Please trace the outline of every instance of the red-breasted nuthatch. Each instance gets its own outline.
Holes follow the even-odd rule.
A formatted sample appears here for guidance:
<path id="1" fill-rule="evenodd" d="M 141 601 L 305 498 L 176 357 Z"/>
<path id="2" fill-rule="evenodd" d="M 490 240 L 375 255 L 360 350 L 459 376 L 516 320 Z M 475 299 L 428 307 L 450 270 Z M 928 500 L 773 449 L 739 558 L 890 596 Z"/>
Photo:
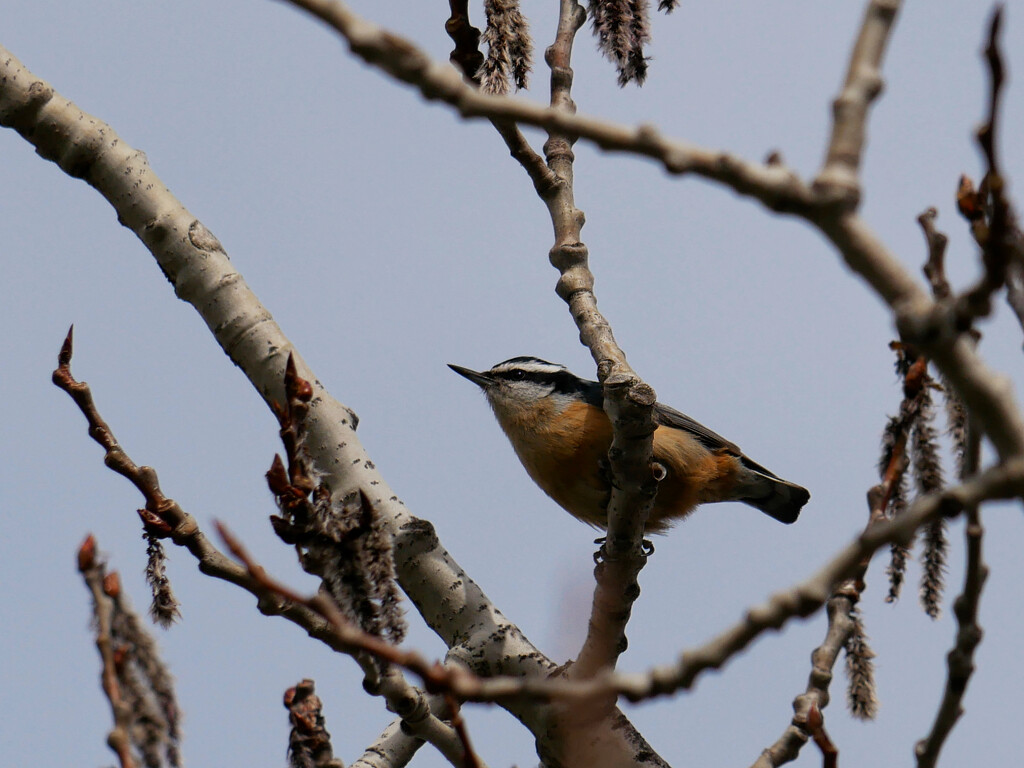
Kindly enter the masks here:
<path id="1" fill-rule="evenodd" d="M 483 389 L 500 425 L 531 478 L 559 505 L 578 519 L 605 529 L 610 489 L 606 460 L 612 437 L 611 424 L 603 409 L 603 390 L 598 382 L 580 379 L 563 366 L 531 357 L 514 357 L 481 373 L 455 365 L 448 366 Z M 682 413 L 658 403 L 654 407 L 655 427 L 653 457 L 664 469 L 646 531 L 663 533 L 672 523 L 687 516 L 699 503 L 741 501 L 786 524 L 794 522 L 810 495 L 806 489 L 781 479 L 743 454 L 738 447 Z"/>

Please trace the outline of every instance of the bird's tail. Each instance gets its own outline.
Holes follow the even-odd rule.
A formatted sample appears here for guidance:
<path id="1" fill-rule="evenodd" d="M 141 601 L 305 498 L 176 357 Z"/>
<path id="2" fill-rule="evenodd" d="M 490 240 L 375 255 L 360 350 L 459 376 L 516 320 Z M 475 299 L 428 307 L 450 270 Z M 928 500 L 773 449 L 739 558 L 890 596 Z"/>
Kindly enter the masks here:
<path id="1" fill-rule="evenodd" d="M 739 480 L 736 499 L 756 508 L 782 523 L 790 524 L 796 521 L 802 508 L 810 498 L 809 492 L 802 487 L 781 479 L 763 467 L 751 461 L 744 456 L 741 460 L 744 471 Z"/>

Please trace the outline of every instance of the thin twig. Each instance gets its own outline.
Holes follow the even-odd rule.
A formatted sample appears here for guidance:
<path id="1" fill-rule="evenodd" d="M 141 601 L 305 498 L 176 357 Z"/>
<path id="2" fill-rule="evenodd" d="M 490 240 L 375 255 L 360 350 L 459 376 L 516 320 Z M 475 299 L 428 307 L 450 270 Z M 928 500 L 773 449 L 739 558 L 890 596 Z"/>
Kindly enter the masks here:
<path id="1" fill-rule="evenodd" d="M 200 572 L 227 581 L 241 587 L 258 598 L 260 611 L 266 615 L 280 615 L 301 627 L 312 637 L 323 642 L 334 650 L 352 655 L 366 676 L 365 687 L 386 699 L 391 707 L 407 716 L 413 730 L 436 746 L 442 754 L 451 755 L 458 742 L 456 733 L 431 714 L 422 692 L 414 688 L 401 676 L 387 670 L 382 676 L 373 659 L 388 659 L 379 649 L 393 645 L 346 624 L 340 624 L 340 631 L 316 611 L 263 589 L 250 573 L 219 551 L 203 534 L 195 519 L 162 492 L 154 468 L 137 466 L 121 447 L 96 407 L 88 384 L 76 381 L 71 373 L 72 335 L 70 330 L 61 348 L 58 367 L 53 374 L 54 383 L 70 395 L 87 419 L 89 435 L 105 449 L 104 464 L 129 479 L 146 498 L 146 508 L 138 510 L 146 532 L 159 538 L 170 538 L 176 545 L 184 547 L 197 559 Z"/>
<path id="2" fill-rule="evenodd" d="M 962 701 L 974 669 L 973 658 L 975 650 L 984 634 L 978 623 L 978 612 L 981 595 L 989 570 L 983 559 L 982 541 L 984 533 L 977 504 L 965 508 L 966 525 L 965 532 L 967 555 L 963 590 L 954 603 L 954 613 L 958 626 L 956 644 L 947 657 L 947 678 L 943 696 L 929 734 L 915 745 L 915 754 L 918 768 L 931 768 L 935 765 L 947 737 L 963 713 Z M 980 440 L 975 430 L 968 426 L 967 448 L 961 474 L 962 478 L 972 477 L 977 471 L 980 460 Z"/>
<path id="3" fill-rule="evenodd" d="M 479 70 L 485 58 L 479 48 L 481 36 L 481 31 L 472 25 L 469 18 L 468 0 L 449 0 L 450 16 L 445 25 L 445 29 L 455 45 L 449 56 L 451 63 L 459 69 L 468 80 L 479 87 Z"/>
<path id="4" fill-rule="evenodd" d="M 869 555 L 862 559 L 853 573 L 835 587 L 826 604 L 828 621 L 824 641 L 811 653 L 812 669 L 805 691 L 793 701 L 794 717 L 777 741 L 765 749 L 751 768 L 776 768 L 797 758 L 802 747 L 815 734 L 811 724 L 815 717 L 819 728 L 823 728 L 823 710 L 830 701 L 829 689 L 835 664 L 856 626 L 855 609 L 866 586 L 864 580 L 871 560 Z M 906 469 L 905 453 L 914 403 L 924 384 L 927 362 L 922 356 L 907 369 L 904 381 L 904 398 L 899 410 L 900 416 L 887 430 L 892 442 L 887 447 L 888 461 L 882 466 L 881 481 L 868 492 L 868 519 L 864 534 L 886 521 L 886 511 Z M 868 690 L 858 693 L 858 704 L 868 715 L 873 699 L 873 691 Z"/>
<path id="5" fill-rule="evenodd" d="M 315 692 L 315 682 L 310 679 L 304 679 L 294 686 L 287 689 L 284 695 L 284 706 L 289 712 L 289 720 L 291 727 L 288 746 L 289 765 L 293 768 L 344 768 L 343 763 L 334 757 L 330 736 L 322 712 L 322 702 Z"/>
<path id="6" fill-rule="evenodd" d="M 856 575 L 873 553 L 893 541 L 908 540 L 918 528 L 939 516 L 954 516 L 969 506 L 991 500 L 1017 498 L 1024 494 L 1024 459 L 1015 459 L 994 467 L 959 485 L 915 501 L 901 517 L 872 524 L 809 579 L 772 596 L 767 602 L 747 610 L 743 619 L 704 645 L 682 653 L 676 663 L 636 674 L 604 673 L 585 679 L 492 677 L 484 679 L 456 666 L 428 662 L 416 653 L 403 651 L 364 633 L 346 621 L 334 605 L 320 595 L 304 597 L 269 577 L 233 538 L 230 548 L 244 564 L 258 591 L 319 613 L 344 643 L 371 652 L 420 676 L 429 692 L 448 692 L 463 701 L 554 700 L 583 705 L 596 696 L 614 692 L 633 703 L 691 688 L 704 671 L 719 668 L 766 631 L 779 628 L 792 618 L 809 616 L 819 609 L 839 584 Z"/>
<path id="7" fill-rule="evenodd" d="M 447 704 L 451 714 L 451 722 L 453 727 L 458 735 L 463 748 L 464 756 L 462 766 L 464 768 L 483 768 L 481 761 L 473 749 L 467 727 L 461 715 L 461 708 L 451 695 L 447 697 Z"/>
<path id="8" fill-rule="evenodd" d="M 823 758 L 823 768 L 837 768 L 838 751 L 825 729 L 822 716 L 817 707 L 812 707 L 809 714 L 808 727 L 816 744 L 822 752 Z"/>
<path id="9" fill-rule="evenodd" d="M 933 295 L 938 301 L 948 298 L 951 293 L 951 288 L 945 273 L 944 261 L 948 238 L 945 234 L 937 230 L 935 226 L 935 220 L 938 216 L 938 212 L 933 206 L 918 216 L 917 220 L 923 231 L 928 249 L 928 257 L 924 266 L 923 271 L 931 286 Z"/>
<path id="10" fill-rule="evenodd" d="M 110 705 L 115 725 L 108 735 L 108 744 L 117 755 L 121 768 L 135 768 L 137 764 L 132 746 L 131 731 L 134 720 L 131 708 L 122 695 L 118 679 L 112 635 L 113 600 L 105 592 L 103 586 L 106 574 L 105 566 L 97 555 L 95 539 L 90 534 L 80 547 L 78 554 L 78 567 L 93 597 L 93 615 L 96 627 L 96 645 L 102 661 L 101 684 Z"/>
<path id="11" fill-rule="evenodd" d="M 947 737 L 963 713 L 962 699 L 974 670 L 973 654 L 983 635 L 977 620 L 981 592 L 988 575 L 988 569 L 983 560 L 982 551 L 983 529 L 977 507 L 967 508 L 967 522 L 965 534 L 967 545 L 967 562 L 963 591 L 953 604 L 958 626 L 956 644 L 947 657 L 948 673 L 944 693 L 930 733 L 915 746 L 918 768 L 931 768 L 935 765 Z"/>
<path id="12" fill-rule="evenodd" d="M 893 310 L 902 337 L 920 347 L 964 398 L 1002 459 L 1024 454 L 1024 423 L 1007 383 L 987 369 L 974 352 L 963 344 L 951 316 L 937 309 L 911 276 L 862 219 L 850 210 L 851 196 L 841 193 L 839 207 L 828 189 L 844 189 L 842 178 L 836 186 L 825 182 L 823 192 L 814 189 L 781 163 L 751 163 L 730 154 L 663 138 L 653 126 L 627 127 L 560 109 L 537 105 L 518 98 L 488 96 L 463 83 L 451 67 L 434 62 L 412 43 L 357 16 L 340 0 L 287 0 L 329 24 L 346 38 L 355 54 L 399 80 L 415 86 L 426 98 L 451 104 L 464 118 L 500 118 L 540 127 L 554 133 L 588 139 L 604 149 L 629 152 L 657 159 L 670 173 L 695 174 L 722 183 L 738 193 L 758 199 L 773 211 L 798 214 L 820 229 L 839 251 L 849 267 L 862 276 Z M 873 12 L 865 17 L 873 25 L 868 44 L 856 47 L 850 63 L 877 67 L 892 27 L 896 3 L 876 0 Z M 832 130 L 835 135 L 862 136 L 867 107 L 843 112 L 844 128 Z M 848 158 L 842 163 L 847 171 L 860 165 Z M 855 140 L 848 145 L 859 155 L 862 145 Z M 870 86 L 860 94 L 871 94 Z"/>
<path id="13" fill-rule="evenodd" d="M 962 328 L 968 329 L 975 319 L 986 316 L 990 313 L 992 296 L 1006 285 L 1011 263 L 1020 264 L 1024 256 L 1024 243 L 1017 227 L 1015 211 L 1007 196 L 1007 183 L 998 161 L 997 142 L 1001 101 L 1005 79 L 1005 68 L 999 42 L 1003 7 L 998 5 L 992 15 L 984 54 L 989 71 L 988 114 L 976 137 L 987 166 L 981 192 L 974 196 L 969 180 L 962 180 L 960 193 L 961 211 L 965 210 L 963 202 L 975 196 L 974 209 L 970 215 L 973 233 L 982 249 L 984 272 L 977 284 L 958 297 L 956 304 L 958 320 Z"/>

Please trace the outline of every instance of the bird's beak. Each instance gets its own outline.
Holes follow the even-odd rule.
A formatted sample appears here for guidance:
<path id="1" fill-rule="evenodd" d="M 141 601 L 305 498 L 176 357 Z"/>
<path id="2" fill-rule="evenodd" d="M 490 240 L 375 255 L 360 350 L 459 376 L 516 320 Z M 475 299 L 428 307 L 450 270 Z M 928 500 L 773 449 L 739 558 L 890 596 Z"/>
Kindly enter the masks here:
<path id="1" fill-rule="evenodd" d="M 494 379 L 487 375 L 457 365 L 449 364 L 449 368 L 483 388 L 485 389 L 494 383 Z"/>

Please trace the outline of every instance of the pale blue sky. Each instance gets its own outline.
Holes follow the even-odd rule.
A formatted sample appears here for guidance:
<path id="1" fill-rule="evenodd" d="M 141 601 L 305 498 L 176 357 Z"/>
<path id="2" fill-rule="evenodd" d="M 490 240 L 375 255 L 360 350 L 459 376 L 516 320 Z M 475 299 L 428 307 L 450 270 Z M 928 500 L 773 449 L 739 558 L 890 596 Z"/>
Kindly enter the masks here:
<path id="1" fill-rule="evenodd" d="M 528 481 L 478 393 L 444 363 L 481 368 L 520 353 L 561 361 L 590 378 L 594 368 L 554 287 L 557 275 L 547 262 L 552 230 L 543 206 L 489 124 L 464 122 L 353 59 L 330 32 L 280 2 L 99 3 L 10 2 L 0 40 L 34 72 L 144 152 L 167 185 L 222 241 L 234 262 L 331 392 L 361 415 L 360 438 L 413 513 L 433 520 L 447 547 L 506 615 L 558 662 L 575 653 L 586 621 L 594 532 L 569 518 Z M 76 323 L 75 374 L 90 383 L 103 413 L 133 458 L 158 468 L 164 489 L 201 521 L 223 518 L 270 570 L 295 585 L 313 586 L 266 523 L 273 506 L 262 477 L 279 445 L 274 420 L 189 307 L 178 301 L 148 253 L 93 190 L 36 157 L 19 135 L 0 131 L 0 244 L 4 422 L 0 490 L 6 532 L 0 541 L 0 689 L 6 691 L 0 745 L 9 764 L 108 765 L 109 710 L 100 693 L 87 594 L 74 567 L 76 546 L 91 530 L 140 610 L 147 606 L 135 491 L 105 468 L 80 414 L 48 380 L 67 325 Z M 739 504 L 708 507 L 663 539 L 642 577 L 622 668 L 638 671 L 710 638 L 770 593 L 808 575 L 863 527 L 881 427 L 901 399 L 887 346 L 894 333 L 880 304 L 811 229 L 696 179 L 670 179 L 649 162 L 602 154 L 580 144 L 575 182 L 600 303 L 635 369 L 670 403 L 741 445 L 755 459 L 812 491 L 800 522 L 787 528 Z M 864 4 L 862 2 L 684 3 L 674 15 L 655 18 L 650 82 L 621 92 L 587 32 L 577 43 L 575 96 L 582 112 L 659 124 L 665 133 L 759 159 L 775 148 L 802 173 L 811 174 L 824 154 L 829 112 Z M 261 617 L 249 595 L 200 575 L 185 552 L 172 552 L 170 569 L 185 620 L 159 639 L 179 685 L 188 765 L 281 765 L 288 731 L 281 693 L 302 677 L 315 677 L 338 755 L 351 762 L 391 719 L 381 701 L 362 694 L 358 669 L 284 621 Z M 982 2 L 939 2 L 905 7 L 885 66 L 886 92 L 872 115 L 865 175 L 865 218 L 915 273 L 926 251 L 914 217 L 933 204 L 950 239 L 950 273 L 960 285 L 975 273 L 976 251 L 952 207 L 956 178 L 980 168 L 971 137 L 987 87 L 978 53 L 990 8 Z M 825 627 L 821 615 L 763 639 L 692 693 L 627 710 L 655 749 L 673 765 L 748 765 L 784 730 Z M 862 606 L 877 659 L 881 707 L 878 722 L 863 725 L 846 716 L 841 671 L 825 721 L 845 764 L 906 764 L 936 709 L 955 625 L 949 614 L 933 624 L 917 609 L 912 586 L 899 606 L 884 605 L 884 559 L 873 562 Z M 981 607 L 985 636 L 961 721 L 947 745 L 945 765 L 1012 764 L 1022 752 L 1019 646 L 1023 522 L 1019 509 L 1004 507 L 985 515 L 991 577 Z M 482 757 L 493 767 L 536 763 L 530 734 L 499 709 L 467 706 L 467 720 Z M 363 2 L 356 9 L 447 58 L 446 3 Z M 981 346 L 992 364 L 1021 381 L 1020 334 L 1002 307 Z M 555 3 L 526 2 L 541 60 L 554 28 Z M 1023 64 L 1024 18 L 1011 6 L 1004 41 L 1012 74 Z M 1022 95 L 1011 79 L 1003 136 L 1020 134 Z M 948 606 L 962 583 L 961 525 L 954 525 Z M 413 613 L 410 644 L 436 657 L 445 650 Z M 1003 148 L 1011 179 L 1024 178 L 1024 146 L 1007 140 Z M 438 767 L 443 759 L 425 747 L 414 764 Z M 548 76 L 540 69 L 531 95 L 544 100 Z M 818 766 L 821 755 L 809 746 L 797 764 Z"/>

